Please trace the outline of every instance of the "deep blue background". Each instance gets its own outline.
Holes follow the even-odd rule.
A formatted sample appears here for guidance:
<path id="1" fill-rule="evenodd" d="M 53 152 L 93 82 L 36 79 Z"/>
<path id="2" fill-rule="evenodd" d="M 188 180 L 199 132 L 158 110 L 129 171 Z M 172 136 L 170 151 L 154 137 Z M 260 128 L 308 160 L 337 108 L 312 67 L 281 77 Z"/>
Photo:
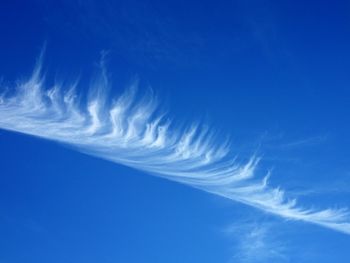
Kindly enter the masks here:
<path id="1" fill-rule="evenodd" d="M 44 45 L 46 49 L 44 63 L 49 85 L 55 80 L 72 81 L 80 77 L 80 92 L 86 93 L 91 79 L 95 76 L 102 51 L 107 53 L 107 67 L 112 84 L 111 96 L 119 94 L 137 77 L 140 81 L 140 91 L 151 86 L 162 99 L 162 106 L 169 110 L 171 117 L 180 121 L 202 120 L 230 135 L 233 141 L 234 151 L 244 159 L 256 151 L 264 157 L 258 173 L 262 174 L 273 167 L 272 184 L 282 186 L 307 204 L 314 204 L 318 207 L 349 205 L 350 164 L 349 114 L 350 96 L 350 33 L 349 2 L 345 1 L 192 1 L 68 1 L 2 1 L 0 5 L 0 69 L 3 87 L 10 86 L 19 79 L 28 77 Z M 301 223 L 285 222 L 249 208 L 173 183 L 146 175 L 136 171 L 74 152 L 59 145 L 30 137 L 1 131 L 0 138 L 0 262 L 228 262 L 239 253 L 241 236 L 237 234 L 227 234 L 227 226 L 244 222 L 273 222 L 274 226 L 271 235 L 277 232 L 282 236 L 276 237 L 285 249 L 284 257 L 270 258 L 266 262 L 346 262 L 350 260 L 348 236 Z M 264 258 L 245 260 L 255 262 L 265 262 Z"/>

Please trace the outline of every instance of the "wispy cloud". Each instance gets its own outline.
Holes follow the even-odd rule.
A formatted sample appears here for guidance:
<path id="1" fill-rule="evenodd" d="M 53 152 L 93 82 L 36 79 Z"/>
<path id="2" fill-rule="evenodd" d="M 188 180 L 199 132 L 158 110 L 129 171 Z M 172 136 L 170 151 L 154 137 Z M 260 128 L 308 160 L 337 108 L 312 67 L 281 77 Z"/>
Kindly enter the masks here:
<path id="1" fill-rule="evenodd" d="M 265 135 L 264 137 L 265 143 L 264 143 L 266 147 L 273 148 L 273 149 L 290 150 L 307 147 L 308 146 L 314 146 L 319 144 L 324 143 L 329 139 L 329 135 L 327 134 L 309 137 L 296 139 L 287 141 L 289 140 L 286 138 L 281 134 L 278 137 L 273 140 L 270 137 L 269 142 L 266 137 Z M 283 140 L 284 142 L 281 141 Z"/>
<path id="2" fill-rule="evenodd" d="M 350 217 L 347 209 L 327 209 L 323 210 L 307 209 L 297 204 L 296 200 L 288 198 L 283 190 L 279 188 L 273 188 L 268 185 L 269 174 L 260 180 L 255 178 L 259 157 L 253 156 L 245 163 L 238 162 L 231 151 L 229 142 L 220 140 L 216 135 L 203 125 L 193 124 L 186 128 L 179 128 L 168 120 L 157 108 L 157 98 L 151 93 L 141 98 L 137 98 L 136 87 L 132 86 L 116 100 L 107 100 L 106 90 L 109 84 L 103 72 L 99 81 L 95 81 L 86 103 L 79 101 L 75 91 L 75 84 L 68 88 L 58 84 L 48 89 L 41 71 L 41 59 L 32 75 L 28 80 L 17 85 L 15 94 L 3 94 L 0 98 L 0 128 L 31 135 L 59 142 L 72 147 L 82 152 L 143 171 L 147 173 L 191 186 L 262 210 L 285 218 L 305 221 L 350 234 Z"/>
<path id="3" fill-rule="evenodd" d="M 278 239 L 274 233 L 273 224 L 271 223 L 245 223 L 239 222 L 227 228 L 226 232 L 235 238 L 236 242 L 235 249 L 235 254 L 231 261 L 236 262 L 248 263 L 253 262 L 269 262 L 277 260 L 279 262 L 289 262 L 289 258 L 286 254 L 287 252 L 286 245 Z"/>

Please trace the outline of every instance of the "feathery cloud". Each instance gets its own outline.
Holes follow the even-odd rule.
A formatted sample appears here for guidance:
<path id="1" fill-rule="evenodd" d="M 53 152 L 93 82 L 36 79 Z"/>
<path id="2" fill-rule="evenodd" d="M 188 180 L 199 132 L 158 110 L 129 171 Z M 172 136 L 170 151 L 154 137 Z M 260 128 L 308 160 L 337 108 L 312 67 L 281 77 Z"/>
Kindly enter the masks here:
<path id="1" fill-rule="evenodd" d="M 68 87 L 57 85 L 51 88 L 47 88 L 41 70 L 42 63 L 40 59 L 29 80 L 18 84 L 14 94 L 1 94 L 0 99 L 0 128 L 59 142 L 72 147 L 82 152 L 143 171 L 150 174 L 188 185 L 262 210 L 288 219 L 299 220 L 319 225 L 345 233 L 350 234 L 350 217 L 347 209 L 329 209 L 321 210 L 307 209 L 297 204 L 296 199 L 289 199 L 282 189 L 269 187 L 268 182 L 269 175 L 259 180 L 254 177 L 259 158 L 253 155 L 246 163 L 239 163 L 232 156 L 229 143 L 220 141 L 210 130 L 199 124 L 193 124 L 186 128 L 178 128 L 157 111 L 157 98 L 152 94 L 137 99 L 136 87 L 132 86 L 122 95 L 117 99 L 113 101 L 106 99 L 107 80 L 103 71 L 100 81 L 94 83 L 93 90 L 87 98 L 87 102 L 83 103 L 76 98 L 75 85 Z"/>

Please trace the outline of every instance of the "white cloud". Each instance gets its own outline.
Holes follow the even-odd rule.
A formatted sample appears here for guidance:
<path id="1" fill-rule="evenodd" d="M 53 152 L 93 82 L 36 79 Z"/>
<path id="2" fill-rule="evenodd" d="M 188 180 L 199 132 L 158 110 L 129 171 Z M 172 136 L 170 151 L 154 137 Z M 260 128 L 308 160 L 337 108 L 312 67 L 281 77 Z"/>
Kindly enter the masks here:
<path id="1" fill-rule="evenodd" d="M 278 188 L 273 188 L 268 185 L 268 175 L 260 181 L 254 178 L 259 160 L 256 156 L 252 156 L 250 160 L 243 164 L 238 162 L 233 158 L 228 142 L 222 142 L 211 132 L 203 126 L 194 124 L 185 129 L 178 128 L 161 114 L 157 113 L 157 105 L 156 98 L 151 94 L 140 99 L 136 99 L 136 87 L 131 87 L 115 101 L 108 101 L 104 92 L 107 88 L 108 84 L 104 74 L 99 82 L 94 82 L 94 93 L 88 97 L 88 101 L 85 106 L 78 101 L 74 90 L 76 86 L 68 87 L 57 85 L 50 89 L 45 86 L 45 81 L 41 74 L 41 63 L 39 63 L 29 80 L 18 85 L 16 94 L 0 96 L 0 128 L 31 135 L 73 146 L 78 150 L 113 162 L 135 168 L 151 174 L 188 185 L 262 210 L 285 218 L 305 221 L 350 234 L 350 221 L 348 209 L 328 209 L 322 210 L 306 209 L 296 204 L 296 200 L 287 198 L 284 191 Z"/>
<path id="2" fill-rule="evenodd" d="M 231 236 L 233 236 L 236 241 L 234 257 L 232 258 L 232 262 L 250 263 L 251 262 L 289 262 L 289 258 L 286 254 L 287 250 L 284 244 L 278 239 L 274 233 L 273 224 L 269 223 L 245 223 L 239 222 L 239 223 L 232 225 L 228 228 L 226 232 Z"/>

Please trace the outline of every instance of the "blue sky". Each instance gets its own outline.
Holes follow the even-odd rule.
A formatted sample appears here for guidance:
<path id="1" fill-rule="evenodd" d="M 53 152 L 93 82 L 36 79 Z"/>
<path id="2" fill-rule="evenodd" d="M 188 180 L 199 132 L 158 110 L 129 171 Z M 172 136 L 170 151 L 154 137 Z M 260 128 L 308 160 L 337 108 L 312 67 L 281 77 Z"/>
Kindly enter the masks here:
<path id="1" fill-rule="evenodd" d="M 350 34 L 349 3 L 340 0 L 336 3 L 313 1 L 160 1 L 3 1 L 0 10 L 0 31 L 3 39 L 0 43 L 1 98 L 0 103 L 0 262 L 286 262 L 346 262 L 350 261 L 349 190 L 350 177 L 349 102 Z"/>

